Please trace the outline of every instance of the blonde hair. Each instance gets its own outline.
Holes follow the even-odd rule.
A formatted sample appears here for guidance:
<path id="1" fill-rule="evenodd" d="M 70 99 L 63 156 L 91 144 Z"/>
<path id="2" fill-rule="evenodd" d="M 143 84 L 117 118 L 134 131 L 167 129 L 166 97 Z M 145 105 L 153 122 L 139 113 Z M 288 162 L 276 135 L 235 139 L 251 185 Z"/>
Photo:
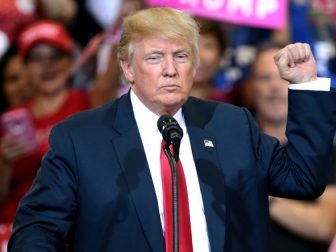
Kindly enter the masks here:
<path id="1" fill-rule="evenodd" d="M 145 37 L 150 37 L 152 36 L 164 39 L 172 39 L 184 41 L 191 45 L 193 59 L 193 63 L 197 66 L 199 62 L 198 49 L 199 31 L 199 27 L 195 20 L 188 14 L 176 9 L 165 7 L 160 8 L 150 8 L 139 11 L 132 15 L 125 18 L 122 25 L 123 30 L 118 48 L 118 60 L 128 61 L 131 60 L 134 50 L 134 43 Z"/>

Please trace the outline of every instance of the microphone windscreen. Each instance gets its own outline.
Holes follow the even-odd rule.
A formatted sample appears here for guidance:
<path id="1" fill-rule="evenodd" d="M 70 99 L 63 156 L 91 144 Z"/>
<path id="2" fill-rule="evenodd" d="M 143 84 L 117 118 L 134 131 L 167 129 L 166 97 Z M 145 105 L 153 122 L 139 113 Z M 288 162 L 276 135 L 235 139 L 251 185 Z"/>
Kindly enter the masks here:
<path id="1" fill-rule="evenodd" d="M 160 132 L 161 134 L 163 129 L 169 122 L 176 120 L 172 117 L 173 116 L 168 115 L 164 115 L 160 116 L 160 117 L 157 122 L 157 126 Z"/>

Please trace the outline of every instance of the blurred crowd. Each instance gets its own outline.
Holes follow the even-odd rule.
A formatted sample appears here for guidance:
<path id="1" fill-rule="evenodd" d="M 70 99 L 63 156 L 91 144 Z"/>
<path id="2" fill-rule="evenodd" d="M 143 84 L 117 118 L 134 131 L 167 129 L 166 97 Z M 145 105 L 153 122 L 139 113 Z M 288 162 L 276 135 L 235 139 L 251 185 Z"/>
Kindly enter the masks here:
<path id="1" fill-rule="evenodd" d="M 15 211 L 20 199 L 29 188 L 38 170 L 42 157 L 49 147 L 48 138 L 52 126 L 70 115 L 84 110 L 96 107 L 113 100 L 128 91 L 128 84 L 122 76 L 116 57 L 122 18 L 137 10 L 149 7 L 145 0 L 1 0 L 0 11 L 0 105 L 1 120 L 0 141 L 0 252 L 2 233 L 1 225 L 11 225 L 15 215 Z M 200 27 L 200 63 L 196 73 L 192 95 L 202 98 L 215 100 L 249 108 L 253 113 L 260 128 L 263 132 L 278 138 L 281 144 L 286 144 L 286 128 L 288 83 L 280 78 L 273 60 L 274 53 L 288 43 L 301 42 L 309 43 L 314 53 L 317 62 L 319 75 L 331 78 L 333 87 L 336 87 L 336 5 L 333 0 L 288 0 L 288 19 L 287 26 L 280 30 L 275 30 L 241 26 L 204 18 L 196 17 Z M 328 185 L 323 195 L 314 201 L 303 201 L 275 198 L 270 198 L 270 210 L 272 241 L 272 251 L 329 251 L 336 251 L 330 245 L 336 234 L 336 146 L 332 155 L 334 159 Z M 24 128 L 32 128 L 33 136 L 28 136 Z"/>

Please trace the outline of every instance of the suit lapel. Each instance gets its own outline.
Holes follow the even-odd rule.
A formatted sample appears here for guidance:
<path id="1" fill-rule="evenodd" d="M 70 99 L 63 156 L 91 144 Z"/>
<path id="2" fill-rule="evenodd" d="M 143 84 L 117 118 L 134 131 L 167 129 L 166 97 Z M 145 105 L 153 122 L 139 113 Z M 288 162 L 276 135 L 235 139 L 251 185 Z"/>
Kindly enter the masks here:
<path id="1" fill-rule="evenodd" d="M 145 154 L 138 129 L 134 117 L 129 95 L 130 94 L 124 96 L 120 99 L 113 124 L 114 129 L 119 132 L 120 136 L 112 138 L 112 142 L 115 149 L 123 172 L 128 185 L 130 194 L 137 212 L 139 219 L 149 243 L 153 251 L 164 251 L 164 243 L 162 227 L 161 225 L 157 200 L 153 183 Z"/>
<path id="2" fill-rule="evenodd" d="M 203 108 L 194 103 L 189 100 L 183 108 L 183 112 L 185 117 L 186 123 L 198 176 L 203 202 L 211 250 L 212 251 L 224 251 L 226 213 L 227 214 L 225 202 L 225 182 L 223 173 L 220 167 L 216 145 L 216 139 L 214 134 L 210 130 L 206 130 L 206 126 L 209 122 L 209 118 L 199 117 L 203 115 L 211 116 L 211 111 L 204 111 L 205 113 L 200 112 Z"/>

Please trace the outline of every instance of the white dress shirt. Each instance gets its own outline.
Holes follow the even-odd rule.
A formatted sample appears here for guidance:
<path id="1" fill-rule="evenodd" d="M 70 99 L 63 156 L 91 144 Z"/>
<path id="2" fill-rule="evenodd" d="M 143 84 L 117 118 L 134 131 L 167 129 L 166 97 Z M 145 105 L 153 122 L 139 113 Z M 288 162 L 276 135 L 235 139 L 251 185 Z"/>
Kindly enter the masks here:
<path id="1" fill-rule="evenodd" d="M 307 82 L 298 84 L 289 84 L 289 89 L 296 90 L 302 90 L 319 91 L 330 91 L 331 83 L 331 79 L 329 78 L 318 77 L 316 81 Z"/>
<path id="2" fill-rule="evenodd" d="M 174 117 L 180 125 L 184 134 L 181 142 L 180 151 L 180 158 L 184 172 L 187 186 L 189 205 L 192 238 L 193 250 L 195 252 L 206 252 L 210 251 L 210 248 L 202 198 L 198 179 L 195 165 L 192 154 L 191 146 L 184 118 L 181 109 L 174 115 Z M 138 127 L 145 152 L 156 194 L 161 222 L 162 227 L 164 232 L 164 219 L 163 198 L 161 174 L 160 155 L 162 136 L 157 127 L 157 123 L 159 116 L 150 111 L 139 99 L 131 89 L 130 96 L 136 122 Z"/>

